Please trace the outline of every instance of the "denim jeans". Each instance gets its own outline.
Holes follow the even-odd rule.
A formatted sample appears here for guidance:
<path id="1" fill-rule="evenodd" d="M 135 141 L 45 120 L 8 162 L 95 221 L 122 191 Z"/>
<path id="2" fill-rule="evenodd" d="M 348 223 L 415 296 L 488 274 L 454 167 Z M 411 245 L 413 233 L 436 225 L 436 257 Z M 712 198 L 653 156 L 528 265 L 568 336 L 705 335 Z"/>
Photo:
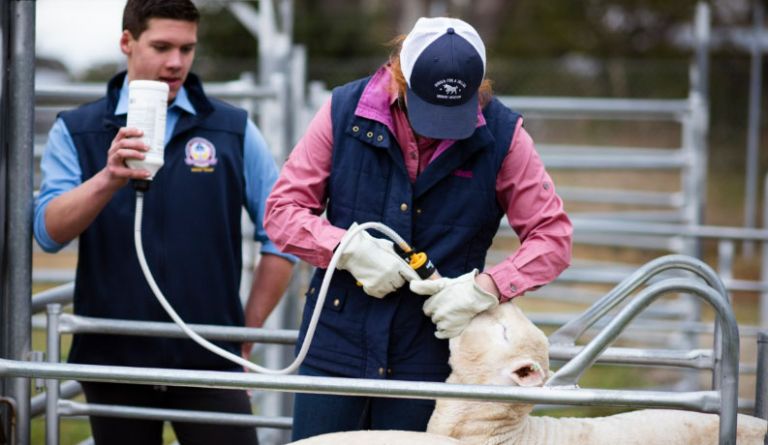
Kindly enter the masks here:
<path id="1" fill-rule="evenodd" d="M 344 396 L 296 393 L 294 400 L 292 441 L 331 432 L 374 429 L 383 430 L 399 430 L 424 431 L 434 408 L 434 400 L 403 399 L 357 396 Z M 303 364 L 299 370 L 299 375 L 340 377 Z"/>

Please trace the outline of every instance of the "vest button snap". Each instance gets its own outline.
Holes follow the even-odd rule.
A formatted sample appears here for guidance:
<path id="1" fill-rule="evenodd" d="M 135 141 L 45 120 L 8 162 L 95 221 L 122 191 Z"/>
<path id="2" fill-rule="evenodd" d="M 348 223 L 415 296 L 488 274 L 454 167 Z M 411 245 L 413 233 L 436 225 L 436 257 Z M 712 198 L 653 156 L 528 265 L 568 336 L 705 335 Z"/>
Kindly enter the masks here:
<path id="1" fill-rule="evenodd" d="M 378 370 L 378 374 L 381 376 L 383 376 L 385 372 L 385 369 L 382 367 L 381 366 Z"/>
<path id="2" fill-rule="evenodd" d="M 373 137 L 373 133 L 372 131 L 368 131 L 366 134 L 366 135 L 368 138 L 372 138 Z"/>
<path id="3" fill-rule="evenodd" d="M 382 142 L 384 138 L 383 135 L 378 135 L 377 137 L 377 141 L 380 142 Z"/>
<path id="4" fill-rule="evenodd" d="M 400 210 L 403 212 L 406 212 L 408 209 L 408 205 L 406 203 L 402 203 L 400 206 Z"/>
<path id="5" fill-rule="evenodd" d="M 337 297 L 337 299 L 334 299 L 333 303 L 334 307 L 338 307 L 340 305 L 340 301 Z"/>
<path id="6" fill-rule="evenodd" d="M 360 127 L 356 125 L 352 127 L 352 131 L 356 133 L 360 131 Z"/>
<path id="7" fill-rule="evenodd" d="M 422 211 L 422 209 L 418 208 L 417 210 L 416 208 L 416 213 L 419 215 L 421 215 Z"/>

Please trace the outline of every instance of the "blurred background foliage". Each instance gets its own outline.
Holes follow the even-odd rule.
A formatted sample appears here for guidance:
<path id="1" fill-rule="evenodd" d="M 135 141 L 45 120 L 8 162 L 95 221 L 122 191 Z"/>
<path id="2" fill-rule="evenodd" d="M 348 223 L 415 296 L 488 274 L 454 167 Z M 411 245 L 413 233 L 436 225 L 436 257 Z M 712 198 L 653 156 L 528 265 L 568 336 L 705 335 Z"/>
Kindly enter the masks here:
<path id="1" fill-rule="evenodd" d="M 294 43 L 305 46 L 308 54 L 307 79 L 322 81 L 330 88 L 369 74 L 385 61 L 390 50 L 388 43 L 393 37 L 407 32 L 419 16 L 448 15 L 465 19 L 476 27 L 486 43 L 489 63 L 488 73 L 498 94 L 528 96 L 571 96 L 653 98 L 685 98 L 691 85 L 689 72 L 693 56 L 691 30 L 697 1 L 693 0 L 380 0 L 293 0 L 294 19 L 289 25 Z M 749 85 L 750 57 L 747 49 L 723 38 L 735 29 L 750 30 L 753 2 L 766 0 L 711 0 L 713 43 L 710 52 L 709 88 L 710 114 L 710 186 L 713 194 L 723 194 L 722 203 L 727 209 L 706 220 L 711 224 L 741 225 Z M 244 72 L 258 73 L 258 42 L 233 16 L 226 7 L 229 0 L 196 0 L 203 14 L 200 29 L 198 54 L 194 69 L 206 80 L 235 80 Z M 117 68 L 113 65 L 94 68 L 82 80 L 101 81 L 111 76 Z M 768 154 L 761 153 L 759 175 L 765 174 L 768 164 Z M 765 126 L 768 113 L 763 113 L 761 140 L 766 141 Z M 763 87 L 763 104 L 768 89 Z"/>

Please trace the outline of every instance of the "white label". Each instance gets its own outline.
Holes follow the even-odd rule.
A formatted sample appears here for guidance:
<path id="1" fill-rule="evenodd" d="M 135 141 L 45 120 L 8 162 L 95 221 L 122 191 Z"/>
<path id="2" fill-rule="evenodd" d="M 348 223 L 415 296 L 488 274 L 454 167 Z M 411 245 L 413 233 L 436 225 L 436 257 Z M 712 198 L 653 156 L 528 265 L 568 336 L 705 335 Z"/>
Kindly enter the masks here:
<path id="1" fill-rule="evenodd" d="M 129 90 L 129 102 L 126 126 L 139 129 L 143 131 L 142 141 L 149 147 L 149 151 L 145 153 L 145 161 L 129 161 L 128 165 L 133 168 L 145 168 L 154 174 L 164 163 L 164 144 L 167 108 L 167 90 L 137 87 L 130 85 Z"/>
<path id="2" fill-rule="evenodd" d="M 164 151 L 164 144 L 166 113 L 166 97 L 162 94 L 153 94 L 154 98 L 144 94 L 130 97 L 127 123 L 127 127 L 131 127 L 141 129 L 144 133 L 142 141 L 151 148 L 147 155 L 162 158 Z M 163 96 L 159 98 L 156 96 Z"/>

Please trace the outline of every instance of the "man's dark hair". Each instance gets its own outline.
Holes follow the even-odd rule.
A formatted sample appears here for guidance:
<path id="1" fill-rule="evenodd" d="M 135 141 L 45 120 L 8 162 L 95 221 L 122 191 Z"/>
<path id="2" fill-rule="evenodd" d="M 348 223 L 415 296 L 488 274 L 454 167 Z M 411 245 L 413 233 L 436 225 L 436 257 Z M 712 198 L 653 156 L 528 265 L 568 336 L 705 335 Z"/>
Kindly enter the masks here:
<path id="1" fill-rule="evenodd" d="M 191 0 L 128 0 L 124 9 L 123 16 L 123 30 L 128 30 L 134 39 L 138 39 L 141 34 L 148 28 L 148 19 L 157 18 L 180 20 L 199 23 L 199 11 Z"/>

